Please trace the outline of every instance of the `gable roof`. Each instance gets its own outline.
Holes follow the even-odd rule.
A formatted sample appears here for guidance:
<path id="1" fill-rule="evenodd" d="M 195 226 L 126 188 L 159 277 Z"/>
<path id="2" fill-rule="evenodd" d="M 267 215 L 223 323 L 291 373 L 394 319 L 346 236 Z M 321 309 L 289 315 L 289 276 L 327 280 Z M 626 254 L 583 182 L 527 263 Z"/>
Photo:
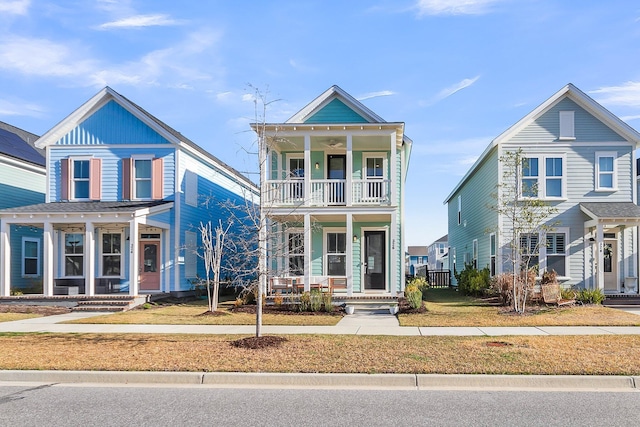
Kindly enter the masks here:
<path id="1" fill-rule="evenodd" d="M 171 127 L 111 88 L 108 85 L 38 139 L 35 144 L 37 148 L 43 148 L 54 144 L 77 126 L 110 101 L 114 101 L 134 116 L 171 143 L 181 147 L 195 151 L 223 172 L 240 181 L 252 191 L 257 192 L 257 186 L 245 176 L 193 142 Z"/>
<path id="2" fill-rule="evenodd" d="M 0 153 L 4 154 L 13 158 L 17 159 L 40 166 L 45 166 L 45 160 L 44 151 L 35 147 L 35 142 L 39 137 L 36 135 L 18 128 L 9 124 L 0 121 Z"/>
<path id="3" fill-rule="evenodd" d="M 640 133 L 619 118 L 572 84 L 569 83 L 517 122 L 495 138 L 491 142 L 444 201 L 445 204 L 449 202 L 454 195 L 474 173 L 491 151 L 501 143 L 507 141 L 532 123 L 563 99 L 568 98 L 627 140 L 633 143 L 637 147 L 640 143 Z"/>
<path id="4" fill-rule="evenodd" d="M 285 123 L 289 124 L 294 123 L 305 123 L 317 113 L 330 103 L 337 99 L 363 119 L 371 123 L 385 123 L 385 120 L 376 114 L 337 85 L 333 85 L 291 117 Z"/>

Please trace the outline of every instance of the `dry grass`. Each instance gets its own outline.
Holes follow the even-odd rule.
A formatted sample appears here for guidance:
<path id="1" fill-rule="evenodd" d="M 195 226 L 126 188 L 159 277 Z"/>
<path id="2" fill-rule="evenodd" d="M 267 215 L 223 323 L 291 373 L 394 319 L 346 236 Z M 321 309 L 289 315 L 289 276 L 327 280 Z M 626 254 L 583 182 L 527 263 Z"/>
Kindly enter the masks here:
<path id="1" fill-rule="evenodd" d="M 243 313 L 233 313 L 229 311 L 229 305 L 220 305 L 218 310 L 226 314 L 217 316 L 202 315 L 207 309 L 206 301 L 194 301 L 188 303 L 160 306 L 152 306 L 146 309 L 136 309 L 125 312 L 70 321 L 65 323 L 106 324 L 161 324 L 174 325 L 178 324 L 195 325 L 254 325 L 256 321 L 255 314 Z M 342 315 L 324 315 L 282 314 L 264 313 L 262 325 L 322 326 L 333 326 L 341 320 Z"/>
<path id="2" fill-rule="evenodd" d="M 514 327 L 522 326 L 640 326 L 640 316 L 619 310 L 596 305 L 565 307 L 530 306 L 533 310 L 521 315 L 517 315 L 502 307 L 493 306 L 482 300 L 463 296 L 453 290 L 445 289 L 430 289 L 427 294 L 428 298 L 426 305 L 428 311 L 423 314 L 402 314 L 398 316 L 401 326 L 510 326 Z"/>
<path id="3" fill-rule="evenodd" d="M 32 313 L 0 313 L 0 323 L 4 322 L 27 319 L 29 318 L 40 317 L 40 315 Z"/>
<path id="4" fill-rule="evenodd" d="M 230 336 L 78 334 L 0 334 L 0 369 L 111 370 L 182 371 L 369 373 L 559 374 L 618 375 L 640 375 L 640 365 L 634 362 L 640 349 L 640 336 L 576 336 L 494 337 L 418 337 L 358 336 L 287 336 L 281 347 L 252 350 L 233 347 L 230 342 L 240 337 Z M 502 347 L 491 346 L 497 341 L 503 343 Z"/>

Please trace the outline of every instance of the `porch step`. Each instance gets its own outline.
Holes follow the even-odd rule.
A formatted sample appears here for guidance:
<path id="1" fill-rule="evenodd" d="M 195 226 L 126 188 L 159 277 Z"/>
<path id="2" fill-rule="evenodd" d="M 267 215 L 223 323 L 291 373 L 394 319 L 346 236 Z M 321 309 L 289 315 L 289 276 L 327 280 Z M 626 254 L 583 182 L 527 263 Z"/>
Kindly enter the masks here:
<path id="1" fill-rule="evenodd" d="M 109 299 L 87 300 L 78 301 L 77 306 L 73 307 L 72 311 L 80 312 L 85 312 L 89 311 L 94 312 L 119 312 L 128 310 L 135 304 L 135 300 L 131 298 L 127 299 L 117 298 L 119 299 Z"/>
<path id="2" fill-rule="evenodd" d="M 640 306 L 640 295 L 607 295 L 606 299 L 602 302 L 604 306 L 627 306 L 625 305 L 634 306 Z"/>

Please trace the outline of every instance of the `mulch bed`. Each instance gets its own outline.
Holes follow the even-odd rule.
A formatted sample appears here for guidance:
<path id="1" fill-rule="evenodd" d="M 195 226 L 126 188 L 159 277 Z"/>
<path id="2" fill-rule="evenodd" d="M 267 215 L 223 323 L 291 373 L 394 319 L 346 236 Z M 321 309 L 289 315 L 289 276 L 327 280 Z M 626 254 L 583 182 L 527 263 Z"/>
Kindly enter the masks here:
<path id="1" fill-rule="evenodd" d="M 227 312 L 217 310 L 215 311 L 206 311 L 202 313 L 199 315 L 197 316 L 209 316 L 218 317 L 227 316 L 230 314 Z"/>
<path id="2" fill-rule="evenodd" d="M 284 305 L 279 306 L 267 306 L 263 307 L 263 314 L 269 313 L 270 314 L 295 315 L 312 316 L 343 316 L 345 313 L 343 307 L 338 306 L 334 307 L 332 312 L 318 311 L 320 312 L 304 312 L 296 311 L 294 307 Z M 243 313 L 256 314 L 256 305 L 242 305 L 244 306 L 230 308 L 230 311 L 234 313 Z"/>
<path id="3" fill-rule="evenodd" d="M 287 339 L 283 337 L 277 336 L 265 336 L 257 337 L 249 337 L 236 340 L 231 342 L 231 345 L 237 348 L 254 349 L 259 349 L 275 347 L 279 347 L 283 343 L 287 341 Z"/>
<path id="4" fill-rule="evenodd" d="M 398 298 L 398 312 L 402 314 L 422 314 L 428 312 L 423 300 L 420 308 L 415 309 L 410 306 L 406 298 Z"/>
<path id="5" fill-rule="evenodd" d="M 24 305 L 8 304 L 0 305 L 0 313 L 13 313 L 36 314 L 45 316 L 54 315 L 65 314 L 71 312 L 70 308 L 58 306 L 34 305 Z"/>

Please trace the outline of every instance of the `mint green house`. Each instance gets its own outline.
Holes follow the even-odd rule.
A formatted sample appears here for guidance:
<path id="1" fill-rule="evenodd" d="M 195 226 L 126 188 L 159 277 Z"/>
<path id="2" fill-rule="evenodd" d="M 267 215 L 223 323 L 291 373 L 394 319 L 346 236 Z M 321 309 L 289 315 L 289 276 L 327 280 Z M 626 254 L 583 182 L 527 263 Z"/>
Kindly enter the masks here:
<path id="1" fill-rule="evenodd" d="M 270 272 L 269 289 L 271 293 L 295 289 L 299 291 L 320 288 L 338 294 L 357 297 L 367 294 L 394 296 L 404 290 L 404 214 L 405 182 L 412 142 L 404 133 L 404 122 L 387 122 L 337 86 L 333 86 L 283 123 L 252 124 L 253 128 L 263 139 L 268 151 L 266 178 L 262 183 L 263 204 L 269 224 L 268 264 Z"/>
<path id="2" fill-rule="evenodd" d="M 520 170 L 518 185 L 536 191 L 530 194 L 524 191 L 524 197 L 540 198 L 558 210 L 549 221 L 554 230 L 543 235 L 519 236 L 522 245 L 540 241 L 537 257 L 539 273 L 554 269 L 563 284 L 592 289 L 599 288 L 607 294 L 638 293 L 638 229 L 640 225 L 640 209 L 637 204 L 635 152 L 640 141 L 640 134 L 573 85 L 568 84 L 519 121 L 493 140 L 445 200 L 448 207 L 449 269 L 461 271 L 466 263 L 479 268 L 488 267 L 492 276 L 509 271 L 507 239 L 509 222 L 489 206 L 496 203 L 490 194 L 497 193 L 504 167 L 498 159 L 506 153 L 521 149 L 526 160 Z"/>

